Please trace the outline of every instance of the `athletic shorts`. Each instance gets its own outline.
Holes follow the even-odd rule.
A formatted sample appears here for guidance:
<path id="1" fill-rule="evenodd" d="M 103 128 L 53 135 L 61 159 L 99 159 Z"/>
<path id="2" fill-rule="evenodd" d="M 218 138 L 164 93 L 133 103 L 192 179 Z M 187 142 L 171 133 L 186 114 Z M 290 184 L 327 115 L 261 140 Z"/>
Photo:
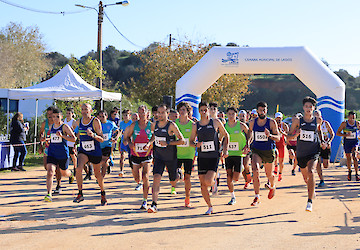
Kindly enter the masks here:
<path id="1" fill-rule="evenodd" d="M 263 163 L 272 163 L 274 161 L 275 157 L 275 150 L 271 149 L 272 150 L 261 150 L 253 148 L 251 149 L 252 153 L 252 157 L 255 153 L 256 154 L 261 158 Z"/>
<path id="2" fill-rule="evenodd" d="M 125 146 L 121 141 L 120 143 L 120 151 L 123 152 L 130 152 L 130 149 L 128 145 Z"/>
<path id="3" fill-rule="evenodd" d="M 82 154 L 86 155 L 88 157 L 88 161 L 94 164 L 98 164 L 101 163 L 102 159 L 102 156 L 95 156 L 87 154 L 84 152 L 79 152 L 79 155 Z"/>
<path id="4" fill-rule="evenodd" d="M 153 174 L 159 174 L 162 176 L 166 165 L 168 172 L 170 181 L 175 181 L 179 176 L 178 171 L 177 160 L 176 159 L 171 161 L 163 161 L 163 160 L 158 158 L 154 158 Z"/>
<path id="5" fill-rule="evenodd" d="M 353 141 L 348 141 L 344 140 L 344 145 L 343 143 L 345 153 L 352 153 L 352 150 L 358 146 L 358 142 L 357 140 Z"/>
<path id="6" fill-rule="evenodd" d="M 331 154 L 331 150 L 330 148 L 322 149 L 321 147 L 320 152 L 320 157 L 323 159 L 329 159 Z"/>
<path id="7" fill-rule="evenodd" d="M 212 171 L 217 172 L 219 160 L 219 156 L 218 158 L 204 158 L 198 157 L 197 162 L 198 160 L 198 175 L 203 175 L 207 174 L 208 171 Z"/>
<path id="8" fill-rule="evenodd" d="M 106 148 L 102 148 L 102 156 L 109 157 L 110 157 L 112 149 L 112 147 L 104 147 Z"/>
<path id="9" fill-rule="evenodd" d="M 284 158 L 285 149 L 285 145 L 280 145 L 279 147 L 277 146 L 278 153 L 278 157 L 280 158 Z"/>
<path id="10" fill-rule="evenodd" d="M 177 159 L 177 164 L 178 168 L 181 168 L 182 164 L 184 165 L 184 173 L 191 175 L 193 166 L 193 159 Z"/>
<path id="11" fill-rule="evenodd" d="M 151 163 L 153 158 L 152 155 L 147 156 L 143 157 L 139 157 L 137 156 L 131 155 L 131 160 L 132 164 L 136 165 L 140 165 L 142 163 Z"/>
<path id="12" fill-rule="evenodd" d="M 74 155 L 75 154 L 74 147 L 68 147 L 69 149 L 69 153 L 70 155 Z"/>
<path id="13" fill-rule="evenodd" d="M 50 156 L 47 156 L 47 164 L 53 164 L 57 166 L 61 169 L 63 170 L 67 170 L 68 168 L 69 162 L 69 158 L 63 159 L 58 159 L 54 157 Z"/>
<path id="14" fill-rule="evenodd" d="M 225 158 L 225 162 L 226 170 L 230 169 L 234 172 L 237 172 L 242 173 L 244 169 L 243 162 L 243 157 L 239 156 L 227 156 L 229 157 Z"/>
<path id="15" fill-rule="evenodd" d="M 294 150 L 295 153 L 296 151 L 297 146 L 294 146 L 288 145 L 286 146 L 288 150 L 292 150 L 290 149 Z"/>
<path id="16" fill-rule="evenodd" d="M 319 158 L 319 152 L 316 153 L 311 155 L 310 155 L 302 157 L 297 157 L 298 165 L 301 168 L 305 168 L 307 167 L 307 163 L 311 160 L 318 160 Z"/>

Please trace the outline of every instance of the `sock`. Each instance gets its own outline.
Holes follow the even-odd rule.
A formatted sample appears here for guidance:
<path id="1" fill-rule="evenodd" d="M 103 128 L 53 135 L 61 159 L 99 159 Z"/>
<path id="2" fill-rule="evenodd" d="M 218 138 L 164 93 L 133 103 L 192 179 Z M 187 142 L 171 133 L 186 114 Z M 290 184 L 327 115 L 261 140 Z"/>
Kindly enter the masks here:
<path id="1" fill-rule="evenodd" d="M 82 190 L 79 190 L 78 194 L 82 196 L 83 196 L 83 194 Z"/>
<path id="2" fill-rule="evenodd" d="M 231 194 L 231 198 L 235 198 L 235 193 L 233 192 L 229 193 Z"/>
<path id="3" fill-rule="evenodd" d="M 157 203 L 153 201 L 151 206 L 157 206 Z"/>
<path id="4" fill-rule="evenodd" d="M 105 195 L 105 191 L 101 191 L 101 195 Z"/>
<path id="5" fill-rule="evenodd" d="M 308 202 L 312 203 L 312 199 L 308 199 Z"/>
<path id="6" fill-rule="evenodd" d="M 147 199 L 145 198 L 143 198 L 143 201 L 147 202 Z"/>
<path id="7" fill-rule="evenodd" d="M 257 194 L 256 193 L 255 198 L 260 198 L 260 196 L 261 195 Z"/>

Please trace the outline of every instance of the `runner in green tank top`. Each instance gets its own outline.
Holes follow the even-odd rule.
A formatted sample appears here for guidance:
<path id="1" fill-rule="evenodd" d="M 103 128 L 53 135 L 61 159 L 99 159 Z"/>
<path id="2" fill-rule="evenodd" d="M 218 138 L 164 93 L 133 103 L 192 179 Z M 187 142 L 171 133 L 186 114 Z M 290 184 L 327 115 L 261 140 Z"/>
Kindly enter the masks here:
<path id="1" fill-rule="evenodd" d="M 180 131 L 183 135 L 185 140 L 186 141 L 184 145 L 177 145 L 177 160 L 178 168 L 181 169 L 182 164 L 184 167 L 185 199 L 185 207 L 191 208 L 190 200 L 191 180 L 191 174 L 193 166 L 193 162 L 195 154 L 195 148 L 190 146 L 189 141 L 191 134 L 192 127 L 194 123 L 189 117 L 189 115 L 192 111 L 192 107 L 186 102 L 182 102 L 178 104 L 177 109 L 180 115 L 179 120 L 178 118 L 175 122 L 178 127 Z"/>
<path id="2" fill-rule="evenodd" d="M 234 190 L 234 182 L 237 182 L 239 180 L 240 176 L 244 169 L 243 163 L 243 159 L 246 155 L 249 150 L 249 146 L 246 135 L 248 131 L 248 127 L 245 123 L 236 120 L 237 116 L 237 110 L 233 107 L 229 107 L 227 110 L 228 121 L 225 125 L 225 128 L 228 133 L 230 137 L 230 140 L 228 148 L 229 156 L 225 159 L 225 163 L 227 174 L 227 183 L 229 190 L 231 194 L 231 199 L 227 205 L 235 205 L 236 201 Z"/>

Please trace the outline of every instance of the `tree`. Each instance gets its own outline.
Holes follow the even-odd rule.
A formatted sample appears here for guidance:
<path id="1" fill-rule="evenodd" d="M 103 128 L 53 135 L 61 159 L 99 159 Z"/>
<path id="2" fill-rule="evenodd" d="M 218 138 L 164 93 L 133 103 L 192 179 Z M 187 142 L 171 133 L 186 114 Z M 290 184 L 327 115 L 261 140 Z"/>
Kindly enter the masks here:
<path id="1" fill-rule="evenodd" d="M 45 57 L 45 46 L 38 28 L 36 27 L 23 27 L 19 24 L 13 23 L 12 22 L 0 31 L 0 87 L 25 87 L 29 86 L 34 82 L 40 81 L 45 75 L 50 66 L 49 62 Z"/>
<path id="2" fill-rule="evenodd" d="M 170 48 L 164 44 L 159 44 L 156 47 L 152 46 L 151 49 L 146 49 L 138 53 L 143 66 L 139 69 L 140 75 L 139 80 L 131 79 L 128 90 L 132 97 L 140 100 L 145 101 L 151 105 L 159 104 L 162 100 L 162 96 L 167 95 L 175 96 L 176 81 L 180 78 L 208 52 L 212 45 L 205 46 L 201 44 L 195 45 L 190 42 L 179 44 L 175 44 Z M 223 76 L 203 94 L 203 99 L 210 101 L 215 101 L 222 105 L 239 105 L 242 98 L 248 91 L 248 87 L 249 81 L 247 76 L 241 75 L 227 74 Z"/>

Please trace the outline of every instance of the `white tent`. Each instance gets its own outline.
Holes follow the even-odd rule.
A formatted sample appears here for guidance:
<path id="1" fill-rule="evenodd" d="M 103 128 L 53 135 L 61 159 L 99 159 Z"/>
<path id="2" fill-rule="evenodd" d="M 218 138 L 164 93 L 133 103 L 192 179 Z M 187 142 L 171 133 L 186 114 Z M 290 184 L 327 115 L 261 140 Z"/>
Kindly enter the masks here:
<path id="1" fill-rule="evenodd" d="M 8 89 L 8 105 L 7 134 L 9 134 L 9 100 L 34 99 L 38 100 L 39 99 L 78 100 L 101 100 L 101 109 L 103 105 L 102 101 L 121 101 L 121 93 L 106 92 L 95 87 L 89 84 L 85 81 L 68 65 L 64 66 L 57 74 L 50 79 L 33 86 L 21 89 Z M 35 138 L 37 131 L 37 116 L 38 102 L 36 100 Z"/>

